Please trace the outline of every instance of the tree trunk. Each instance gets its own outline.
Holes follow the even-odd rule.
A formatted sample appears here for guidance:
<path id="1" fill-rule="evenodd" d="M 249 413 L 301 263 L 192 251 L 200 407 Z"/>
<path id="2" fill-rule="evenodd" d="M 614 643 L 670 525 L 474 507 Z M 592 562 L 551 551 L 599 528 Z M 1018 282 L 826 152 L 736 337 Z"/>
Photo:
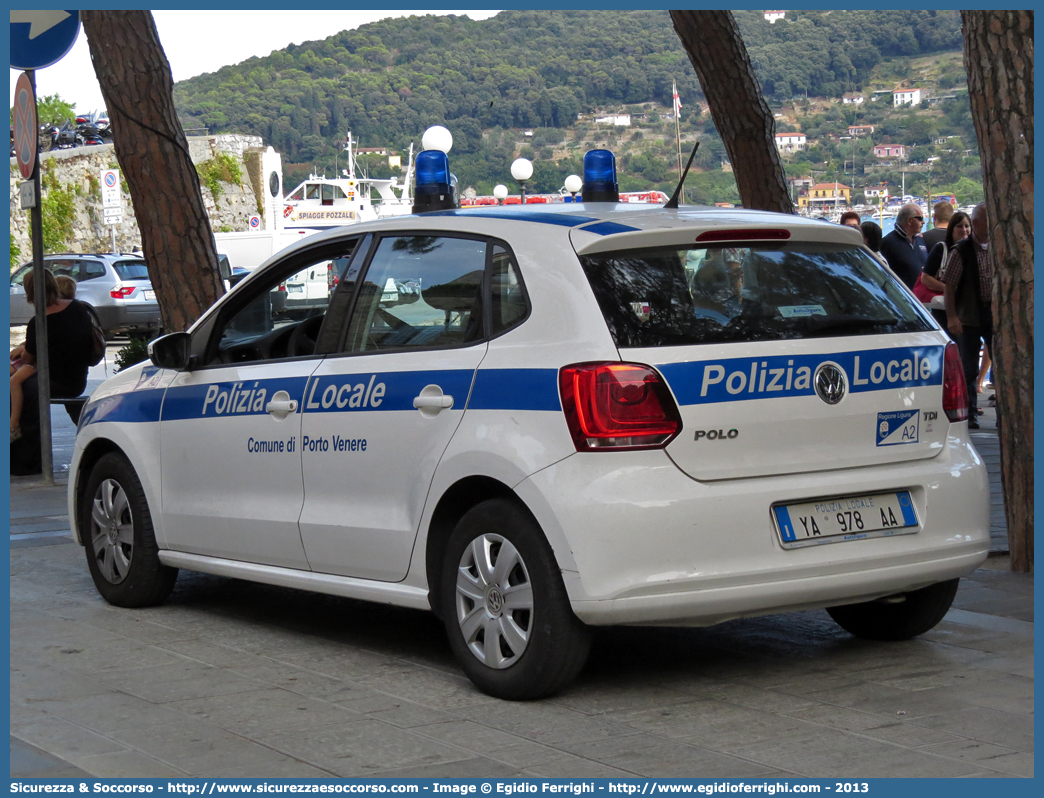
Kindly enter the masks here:
<path id="1" fill-rule="evenodd" d="M 190 158 L 186 137 L 174 106 L 172 76 L 150 11 L 81 11 L 81 19 L 111 123 L 115 153 L 128 187 L 141 234 L 149 275 L 159 303 L 164 328 L 168 332 L 185 330 L 223 293 L 211 225 L 203 203 L 197 172 Z"/>
<path id="2" fill-rule="evenodd" d="M 981 156 L 987 209 L 990 226 L 990 255 L 995 271 L 993 294 L 994 340 L 992 352 L 1000 429 L 1001 468 L 1012 571 L 1033 570 L 1034 493 L 1033 434 L 1034 317 L 1033 304 L 1034 175 L 1033 130 L 1033 11 L 966 11 L 962 12 L 965 63 L 971 107 Z"/>
<path id="3" fill-rule="evenodd" d="M 732 167 L 742 203 L 746 208 L 791 213 L 795 212 L 787 186 L 785 174 L 775 143 L 773 116 L 763 97 L 735 19 L 729 11 L 671 10 L 670 14 L 675 28 L 695 69 L 715 124 L 721 136 Z"/>

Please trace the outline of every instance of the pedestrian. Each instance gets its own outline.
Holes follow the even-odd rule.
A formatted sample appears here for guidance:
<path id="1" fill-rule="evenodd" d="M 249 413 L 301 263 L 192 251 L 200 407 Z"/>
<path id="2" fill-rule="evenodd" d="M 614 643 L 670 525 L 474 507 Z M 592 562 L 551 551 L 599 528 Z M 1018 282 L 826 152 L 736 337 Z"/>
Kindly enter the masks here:
<path id="1" fill-rule="evenodd" d="M 62 299 L 74 299 L 77 286 L 75 280 L 67 275 L 57 275 L 55 279 L 59 297 Z"/>
<path id="2" fill-rule="evenodd" d="M 59 295 L 57 282 L 52 272 L 44 271 L 44 284 L 47 328 L 50 394 L 55 397 L 78 397 L 86 387 L 89 360 L 93 357 L 93 328 L 89 312 L 84 305 L 73 299 L 64 299 Z M 38 373 L 32 373 L 21 382 L 22 404 L 18 419 L 12 414 L 12 427 L 20 427 L 21 435 L 16 438 L 13 431 L 10 454 L 10 474 L 15 475 L 40 474 L 42 457 L 39 430 Z M 24 365 L 35 366 L 37 353 L 36 320 L 34 316 L 28 323 L 25 343 L 11 352 L 12 360 L 17 357 Z M 27 303 L 35 303 L 34 274 L 30 270 L 23 282 Z M 73 420 L 77 422 L 80 405 L 70 403 L 66 408 Z"/>
<path id="3" fill-rule="evenodd" d="M 883 256 L 880 251 L 880 246 L 882 239 L 882 231 L 880 226 L 875 222 L 869 220 L 864 222 L 859 226 L 863 237 L 864 243 L 884 266 L 888 266 L 887 260 Z"/>
<path id="4" fill-rule="evenodd" d="M 944 287 L 942 280 L 943 267 L 954 245 L 971 234 L 971 219 L 965 212 L 957 212 L 952 215 L 947 228 L 945 240 L 932 247 L 917 283 L 914 287 L 914 294 L 924 303 L 930 303 L 934 297 L 943 295 Z M 931 312 L 943 328 L 947 329 L 947 317 L 944 309 L 936 309 Z"/>
<path id="5" fill-rule="evenodd" d="M 839 221 L 840 225 L 853 227 L 859 229 L 861 225 L 861 220 L 859 214 L 854 211 L 846 211 L 840 217 Z"/>
<path id="6" fill-rule="evenodd" d="M 971 217 L 972 234 L 953 246 L 948 258 L 943 276 L 945 304 L 948 330 L 958 345 L 967 388 L 969 408 L 968 421 L 970 429 L 978 429 L 977 405 L 980 344 L 984 343 L 988 352 L 992 347 L 993 329 L 992 302 L 993 268 L 988 254 L 989 242 L 989 229 L 985 204 L 979 204 L 973 210 Z"/>
<path id="7" fill-rule="evenodd" d="M 923 233 L 922 236 L 930 253 L 934 246 L 941 242 L 945 239 L 947 229 L 951 219 L 954 214 L 954 208 L 949 202 L 943 201 L 935 205 L 933 211 L 933 229 Z"/>
<path id="8" fill-rule="evenodd" d="M 924 221 L 922 210 L 916 203 L 909 203 L 902 206 L 897 214 L 895 228 L 882 239 L 880 249 L 892 270 L 908 287 L 912 289 L 926 261 L 928 252 L 924 240 L 920 234 Z"/>

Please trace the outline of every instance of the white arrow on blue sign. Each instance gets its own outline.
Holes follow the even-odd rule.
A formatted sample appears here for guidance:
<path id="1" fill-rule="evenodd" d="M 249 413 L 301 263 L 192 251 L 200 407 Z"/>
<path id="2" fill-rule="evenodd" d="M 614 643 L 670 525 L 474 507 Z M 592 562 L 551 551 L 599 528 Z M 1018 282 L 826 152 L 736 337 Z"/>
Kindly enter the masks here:
<path id="1" fill-rule="evenodd" d="M 10 10 L 10 60 L 12 69 L 33 70 L 52 65 L 66 55 L 76 41 L 80 27 L 79 11 L 42 9 L 38 10 Z"/>

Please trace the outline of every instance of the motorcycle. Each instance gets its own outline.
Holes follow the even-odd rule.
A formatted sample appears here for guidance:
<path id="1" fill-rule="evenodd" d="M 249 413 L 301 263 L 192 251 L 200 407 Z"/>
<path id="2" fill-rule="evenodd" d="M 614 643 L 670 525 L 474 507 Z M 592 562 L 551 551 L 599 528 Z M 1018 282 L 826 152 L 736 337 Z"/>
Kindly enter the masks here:
<path id="1" fill-rule="evenodd" d="M 86 122 L 77 125 L 76 132 L 78 141 L 81 146 L 94 145 L 100 145 L 105 143 L 97 126 L 90 122 Z"/>
<path id="2" fill-rule="evenodd" d="M 104 143 L 112 143 L 113 139 L 110 120 L 104 117 L 97 120 L 96 125 L 100 136 Z"/>
<path id="3" fill-rule="evenodd" d="M 49 149 L 52 150 L 79 146 L 81 142 L 77 129 L 73 127 L 71 123 L 67 122 L 60 128 L 56 127 L 52 127 L 51 132 L 51 144 Z"/>

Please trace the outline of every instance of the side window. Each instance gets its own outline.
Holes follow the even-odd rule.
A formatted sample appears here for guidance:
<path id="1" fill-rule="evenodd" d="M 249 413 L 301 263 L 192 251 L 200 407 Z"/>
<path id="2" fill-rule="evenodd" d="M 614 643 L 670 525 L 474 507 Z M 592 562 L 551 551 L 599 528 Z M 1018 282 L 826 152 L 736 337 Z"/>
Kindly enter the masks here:
<path id="1" fill-rule="evenodd" d="M 11 278 L 11 286 L 22 286 L 26 274 L 28 274 L 32 269 L 32 263 L 25 265 L 16 271 Z"/>
<path id="2" fill-rule="evenodd" d="M 81 262 L 83 267 L 83 273 L 81 278 L 74 274 L 70 275 L 77 279 L 84 281 L 104 277 L 105 273 L 105 267 L 100 261 L 86 260 Z"/>
<path id="3" fill-rule="evenodd" d="M 80 277 L 80 261 L 76 259 L 58 258 L 45 261 L 45 267 L 55 276 L 68 276 L 75 280 L 79 281 Z"/>
<path id="4" fill-rule="evenodd" d="M 404 349 L 459 346 L 483 339 L 482 285 L 488 244 L 483 240 L 425 235 L 383 237 L 371 260 L 366 276 L 358 291 L 359 296 L 349 327 L 346 349 L 351 352 L 369 352 Z"/>
<path id="5" fill-rule="evenodd" d="M 520 273 L 511 253 L 499 244 L 494 244 L 491 259 L 491 315 L 492 319 L 491 334 L 496 335 L 522 322 L 528 314 L 528 306 L 523 287 Z"/>
<path id="6" fill-rule="evenodd" d="M 208 358 L 209 364 L 245 363 L 292 357 L 305 357 L 314 354 L 317 339 L 340 274 L 350 258 L 356 241 L 341 245 L 342 249 L 325 253 L 321 258 L 299 260 L 286 268 L 298 268 L 288 276 L 285 271 L 274 273 L 268 283 L 250 287 L 250 298 L 229 316 L 219 321 L 216 341 Z"/>

